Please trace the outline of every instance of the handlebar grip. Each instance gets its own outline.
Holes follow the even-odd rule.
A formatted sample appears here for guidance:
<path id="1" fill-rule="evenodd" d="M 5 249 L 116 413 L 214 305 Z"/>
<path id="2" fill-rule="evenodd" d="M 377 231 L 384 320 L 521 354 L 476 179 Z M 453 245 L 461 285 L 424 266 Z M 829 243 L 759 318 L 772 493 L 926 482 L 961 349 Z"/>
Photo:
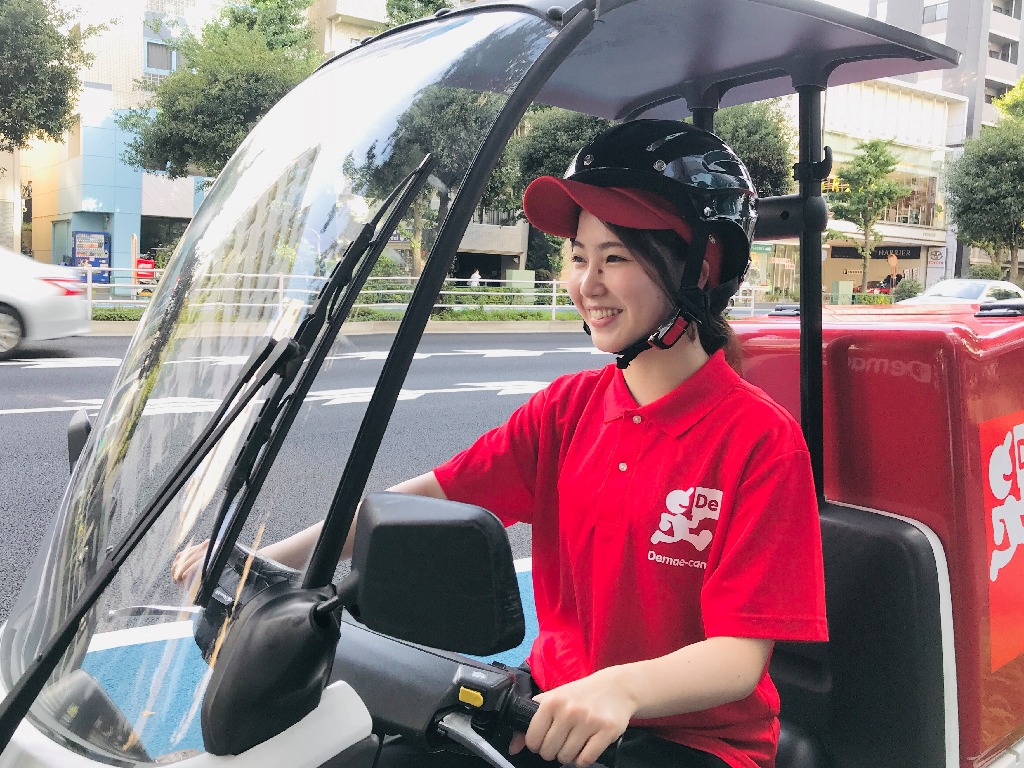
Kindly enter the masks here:
<path id="1" fill-rule="evenodd" d="M 527 731 L 533 716 L 537 712 L 539 705 L 533 700 L 527 697 L 515 696 L 510 703 L 507 716 L 509 725 L 516 731 L 523 733 Z"/>
<path id="2" fill-rule="evenodd" d="M 532 698 L 514 695 L 508 705 L 508 709 L 506 713 L 506 722 L 516 731 L 525 733 L 528 728 L 533 716 L 540 707 Z M 597 764 L 606 768 L 614 768 L 616 760 L 618 740 L 608 747 L 597 760 Z"/>

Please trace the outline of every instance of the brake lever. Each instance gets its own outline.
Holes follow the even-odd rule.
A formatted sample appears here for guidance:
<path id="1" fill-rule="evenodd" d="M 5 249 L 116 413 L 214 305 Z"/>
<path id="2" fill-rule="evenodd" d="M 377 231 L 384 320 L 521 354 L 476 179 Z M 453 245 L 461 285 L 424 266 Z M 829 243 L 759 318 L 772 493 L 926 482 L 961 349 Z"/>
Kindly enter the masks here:
<path id="1" fill-rule="evenodd" d="M 489 763 L 494 768 L 514 768 L 506 758 L 488 742 L 473 729 L 472 722 L 472 717 L 467 713 L 460 711 L 453 711 L 441 718 L 437 725 L 437 730 L 443 735 L 467 749 L 473 754 Z"/>

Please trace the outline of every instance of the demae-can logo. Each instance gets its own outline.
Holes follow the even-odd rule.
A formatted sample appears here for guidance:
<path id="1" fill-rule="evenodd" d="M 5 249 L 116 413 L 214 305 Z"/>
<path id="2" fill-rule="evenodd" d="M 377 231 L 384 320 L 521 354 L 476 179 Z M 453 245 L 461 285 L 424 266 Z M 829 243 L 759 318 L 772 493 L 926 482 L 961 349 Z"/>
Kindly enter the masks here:
<path id="1" fill-rule="evenodd" d="M 1024 437 L 1024 410 L 982 423 L 979 427 L 982 468 L 981 474 L 987 537 L 991 667 L 993 671 L 1024 653 L 1024 554 Z"/>
<path id="2" fill-rule="evenodd" d="M 666 511 L 661 513 L 658 527 L 651 537 L 651 544 L 669 544 L 683 541 L 689 543 L 698 551 L 702 552 L 710 545 L 714 532 L 707 526 L 700 525 L 705 521 L 718 519 L 722 503 L 722 490 L 697 486 L 682 490 L 674 490 L 668 493 L 665 501 Z"/>
<path id="3" fill-rule="evenodd" d="M 856 373 L 864 372 L 891 376 L 896 378 L 907 377 L 919 383 L 929 383 L 933 380 L 932 366 L 926 362 L 883 358 L 869 358 L 853 355 L 848 358 L 847 364 L 850 371 Z"/>

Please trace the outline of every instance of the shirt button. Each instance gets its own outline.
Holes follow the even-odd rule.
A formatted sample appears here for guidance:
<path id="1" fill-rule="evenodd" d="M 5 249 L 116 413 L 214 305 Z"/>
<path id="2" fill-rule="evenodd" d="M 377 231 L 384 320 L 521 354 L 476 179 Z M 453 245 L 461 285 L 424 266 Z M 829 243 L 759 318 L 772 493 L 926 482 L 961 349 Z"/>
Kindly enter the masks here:
<path id="1" fill-rule="evenodd" d="M 642 421 L 642 417 L 639 415 L 634 415 L 632 419 L 634 424 L 640 424 Z"/>
<path id="2" fill-rule="evenodd" d="M 627 470 L 627 464 L 624 462 L 620 463 L 619 462 L 618 469 L 623 472 Z"/>

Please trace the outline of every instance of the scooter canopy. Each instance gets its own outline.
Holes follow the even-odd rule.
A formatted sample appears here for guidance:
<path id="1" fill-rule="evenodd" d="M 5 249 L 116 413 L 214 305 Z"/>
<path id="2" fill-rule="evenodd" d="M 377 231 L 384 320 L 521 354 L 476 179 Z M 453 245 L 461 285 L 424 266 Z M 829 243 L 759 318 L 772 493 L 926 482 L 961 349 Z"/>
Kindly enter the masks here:
<path id="1" fill-rule="evenodd" d="M 298 509 L 323 517 L 347 458 L 320 454 L 317 419 L 299 409 L 282 448 L 310 467 L 300 478 L 273 471 L 273 454 L 245 452 L 266 408 L 339 397 L 366 406 L 386 382 L 391 402 L 374 402 L 385 425 L 427 316 L 492 168 L 527 107 L 534 101 L 619 120 L 643 116 L 680 118 L 723 106 L 813 88 L 954 65 L 958 54 L 939 43 L 809 0 L 588 0 L 563 8 L 533 0 L 526 2 L 483 2 L 388 31 L 328 62 L 266 114 L 220 174 L 168 265 L 97 416 L 48 536 L 0 635 L 0 687 L 9 692 L 69 619 L 100 574 L 109 577 L 67 643 L 27 717 L 40 736 L 82 757 L 82 765 L 127 765 L 156 760 L 167 764 L 202 753 L 198 717 L 210 670 L 193 641 L 194 595 L 170 582 L 172 557 L 190 542 L 228 538 L 254 548 L 293 532 Z M 388 242 L 410 244 L 423 275 L 380 384 L 360 369 L 345 369 L 346 389 L 274 390 L 281 377 L 310 366 L 316 333 L 290 344 L 317 309 L 322 289 L 341 268 L 328 313 L 341 324 L 374 265 L 394 260 Z M 239 377 L 257 348 L 281 350 L 280 366 L 269 378 L 245 381 L 256 392 L 246 401 Z M 347 463 L 371 465 L 381 439 L 356 442 L 357 408 L 344 428 L 358 455 Z M 224 412 L 222 404 L 238 412 L 190 469 L 195 443 Z M 315 364 L 321 377 L 352 357 L 343 333 Z M 397 277 L 386 288 L 393 296 L 412 292 Z M 366 477 L 350 481 L 358 502 Z M 316 565 L 330 577 L 334 563 Z M 250 468 L 266 469 L 256 483 Z M 100 712 L 86 721 L 76 713 Z"/>

